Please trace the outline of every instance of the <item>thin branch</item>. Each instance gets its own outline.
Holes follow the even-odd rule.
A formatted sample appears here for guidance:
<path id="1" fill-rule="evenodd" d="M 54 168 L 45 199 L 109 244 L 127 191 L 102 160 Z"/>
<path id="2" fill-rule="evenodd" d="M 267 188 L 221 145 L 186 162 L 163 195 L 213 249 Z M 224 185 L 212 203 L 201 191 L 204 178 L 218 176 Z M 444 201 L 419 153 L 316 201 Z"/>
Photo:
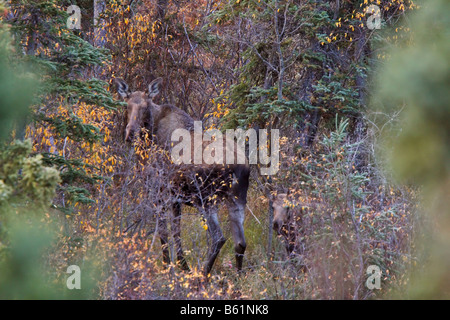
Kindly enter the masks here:
<path id="1" fill-rule="evenodd" d="M 190 46 L 191 50 L 195 57 L 197 61 L 200 65 L 202 69 L 204 74 L 205 74 L 212 85 L 217 95 L 219 95 L 219 92 L 214 82 L 211 78 L 209 74 L 205 68 L 202 62 L 199 58 L 195 51 L 196 47 L 194 47 L 190 40 L 188 33 L 186 29 L 185 19 L 183 16 L 183 26 L 186 37 Z"/>

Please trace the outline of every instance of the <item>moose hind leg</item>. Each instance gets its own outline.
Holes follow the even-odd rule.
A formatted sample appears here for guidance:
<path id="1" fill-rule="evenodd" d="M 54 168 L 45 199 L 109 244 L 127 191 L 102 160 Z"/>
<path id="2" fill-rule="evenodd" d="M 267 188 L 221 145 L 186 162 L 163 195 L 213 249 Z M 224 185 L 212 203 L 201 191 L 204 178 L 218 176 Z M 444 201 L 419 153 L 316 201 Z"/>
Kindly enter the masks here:
<path id="1" fill-rule="evenodd" d="M 222 247 L 226 241 L 221 230 L 216 209 L 211 209 L 206 210 L 205 214 L 209 233 L 211 237 L 211 242 L 209 250 L 208 260 L 205 266 L 204 271 L 205 275 L 209 274 L 220 251 Z"/>
<path id="2" fill-rule="evenodd" d="M 176 247 L 177 260 L 180 266 L 183 270 L 189 270 L 189 267 L 185 258 L 184 255 L 182 247 L 181 238 L 181 204 L 176 202 L 173 206 L 173 224 L 172 222 L 173 230 L 173 234 Z"/>
<path id="3" fill-rule="evenodd" d="M 246 242 L 245 238 L 244 229 L 245 205 L 237 202 L 233 201 L 228 204 L 229 214 L 231 231 L 233 237 L 236 261 L 236 267 L 239 272 L 242 269 L 244 253 L 246 249 Z"/>

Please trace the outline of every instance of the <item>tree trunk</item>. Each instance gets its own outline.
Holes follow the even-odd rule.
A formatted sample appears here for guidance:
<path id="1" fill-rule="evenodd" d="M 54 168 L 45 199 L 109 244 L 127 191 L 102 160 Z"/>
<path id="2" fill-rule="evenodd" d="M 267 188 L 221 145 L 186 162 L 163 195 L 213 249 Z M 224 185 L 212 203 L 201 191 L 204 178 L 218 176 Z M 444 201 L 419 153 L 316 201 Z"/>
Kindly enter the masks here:
<path id="1" fill-rule="evenodd" d="M 360 74 L 362 73 L 357 71 L 355 79 L 359 97 L 359 111 L 357 116 L 354 122 L 353 129 L 351 133 L 351 139 L 354 141 L 361 141 L 366 132 L 367 127 L 362 116 L 366 108 L 367 99 L 366 96 L 366 81 L 364 77 Z M 366 41 L 366 32 L 365 28 L 362 28 L 360 37 L 356 45 L 355 56 L 355 61 L 358 66 L 363 66 L 366 55 L 367 44 Z M 363 146 L 361 149 L 359 147 L 355 159 L 355 167 L 359 170 L 363 170 L 367 165 L 368 159 L 368 155 Z"/>
<path id="2" fill-rule="evenodd" d="M 105 9 L 105 0 L 94 0 L 94 41 L 93 41 L 95 46 L 103 48 L 105 44 L 105 39 L 106 31 L 103 24 L 103 20 L 98 17 L 102 14 Z"/>

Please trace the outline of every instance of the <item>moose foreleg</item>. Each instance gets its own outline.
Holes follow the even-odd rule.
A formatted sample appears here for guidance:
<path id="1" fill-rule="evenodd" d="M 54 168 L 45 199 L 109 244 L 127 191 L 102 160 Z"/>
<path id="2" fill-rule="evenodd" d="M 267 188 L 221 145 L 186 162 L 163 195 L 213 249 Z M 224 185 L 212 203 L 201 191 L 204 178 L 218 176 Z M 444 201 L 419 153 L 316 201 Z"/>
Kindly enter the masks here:
<path id="1" fill-rule="evenodd" d="M 211 242 L 209 250 L 208 260 L 205 266 L 204 272 L 206 276 L 209 274 L 220 251 L 222 247 L 226 241 L 221 230 L 216 209 L 210 208 L 206 210 L 205 215 L 207 223 L 209 233 L 211 237 Z"/>
<path id="2" fill-rule="evenodd" d="M 177 202 L 173 204 L 173 224 L 172 222 L 173 230 L 173 234 L 176 247 L 177 260 L 179 264 L 183 270 L 189 270 L 189 267 L 184 256 L 181 240 L 181 204 Z"/>
<path id="3" fill-rule="evenodd" d="M 170 262 L 170 255 L 168 245 L 168 235 L 167 222 L 165 217 L 159 217 L 158 220 L 158 233 L 160 238 L 163 255 L 163 262 L 167 264 L 171 263 Z"/>

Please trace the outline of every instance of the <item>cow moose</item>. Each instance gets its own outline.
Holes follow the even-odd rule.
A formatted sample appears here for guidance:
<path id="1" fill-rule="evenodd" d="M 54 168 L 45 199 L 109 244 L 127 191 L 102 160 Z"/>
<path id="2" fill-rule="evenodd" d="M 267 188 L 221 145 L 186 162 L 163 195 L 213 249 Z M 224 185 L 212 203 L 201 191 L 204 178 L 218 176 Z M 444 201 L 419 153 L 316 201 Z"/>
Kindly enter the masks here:
<path id="1" fill-rule="evenodd" d="M 196 207 L 204 214 L 211 239 L 207 261 L 204 267 L 204 273 L 209 274 L 220 251 L 226 240 L 219 224 L 217 204 L 223 201 L 227 204 L 229 221 L 235 249 L 236 266 L 238 271 L 242 270 L 243 258 L 246 247 L 243 225 L 250 171 L 248 163 L 242 164 L 232 164 L 171 164 L 171 170 L 167 173 L 170 184 L 171 204 L 173 215 L 172 230 L 175 241 L 177 260 L 182 268 L 188 270 L 189 268 L 185 259 L 181 243 L 181 231 L 180 220 L 182 204 Z M 127 83 L 120 78 L 114 79 L 119 94 L 127 104 L 126 115 L 125 141 L 129 142 L 135 140 L 142 128 L 147 129 L 153 136 L 157 145 L 167 150 L 171 149 L 171 141 L 172 133 L 177 129 L 185 129 L 193 133 L 194 119 L 182 110 L 170 104 L 157 105 L 153 100 L 159 93 L 162 79 L 158 78 L 150 83 L 148 87 L 148 92 L 138 91 L 131 92 Z M 158 232 L 163 249 L 163 262 L 170 263 L 169 251 L 167 247 L 168 235 L 166 219 L 159 219 Z M 237 145 L 234 152 L 239 152 Z"/>

